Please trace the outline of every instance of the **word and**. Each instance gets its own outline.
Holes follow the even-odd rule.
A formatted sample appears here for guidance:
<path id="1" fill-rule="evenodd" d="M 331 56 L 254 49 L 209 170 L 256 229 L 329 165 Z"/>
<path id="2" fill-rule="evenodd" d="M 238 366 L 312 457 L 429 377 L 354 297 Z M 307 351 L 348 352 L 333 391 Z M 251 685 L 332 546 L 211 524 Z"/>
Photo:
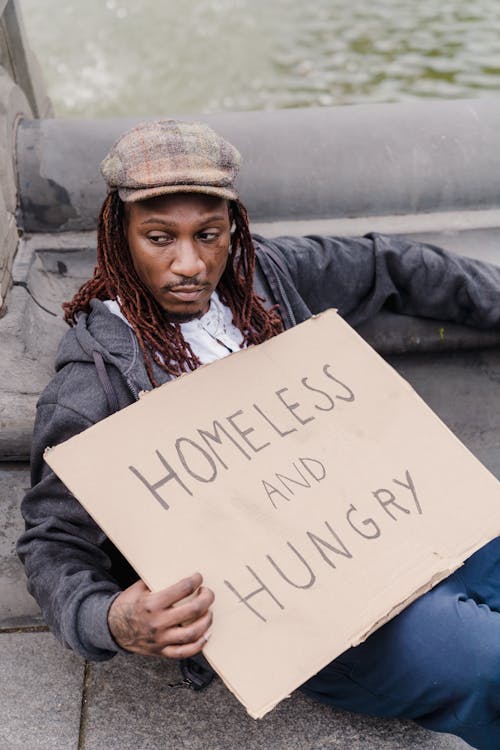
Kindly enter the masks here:
<path id="1" fill-rule="evenodd" d="M 273 479 L 274 484 L 266 480 L 261 480 L 265 491 L 274 508 L 280 507 L 276 504 L 273 494 L 286 501 L 290 501 L 295 494 L 298 487 L 310 489 L 312 486 L 312 481 L 319 482 L 326 478 L 326 469 L 323 463 L 317 459 L 308 457 L 300 457 L 292 463 L 292 470 L 289 470 L 286 475 L 282 473 L 276 472 Z"/>

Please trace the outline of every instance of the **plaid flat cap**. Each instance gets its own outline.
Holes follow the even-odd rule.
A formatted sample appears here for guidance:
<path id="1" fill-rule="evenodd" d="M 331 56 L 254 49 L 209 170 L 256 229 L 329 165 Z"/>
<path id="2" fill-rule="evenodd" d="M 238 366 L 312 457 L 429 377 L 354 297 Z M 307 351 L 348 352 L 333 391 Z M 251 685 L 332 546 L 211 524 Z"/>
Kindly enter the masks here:
<path id="1" fill-rule="evenodd" d="M 161 195 L 178 192 L 196 192 L 219 196 L 228 199 L 238 199 L 238 194 L 234 186 L 234 181 L 238 172 L 241 158 L 236 148 L 226 141 L 208 126 L 200 122 L 187 122 L 170 119 L 163 119 L 155 121 L 142 122 L 119 138 L 101 164 L 101 171 L 110 191 L 117 190 L 123 202 L 134 202 Z"/>

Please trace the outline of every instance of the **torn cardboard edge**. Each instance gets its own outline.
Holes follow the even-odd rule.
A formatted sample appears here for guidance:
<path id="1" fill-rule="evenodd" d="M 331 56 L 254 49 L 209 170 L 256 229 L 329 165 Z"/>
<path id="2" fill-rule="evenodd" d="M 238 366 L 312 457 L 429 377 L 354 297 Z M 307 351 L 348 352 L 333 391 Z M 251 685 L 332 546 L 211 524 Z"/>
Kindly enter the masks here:
<path id="1" fill-rule="evenodd" d="M 375 622 L 367 629 L 362 630 L 359 634 L 354 636 L 346 648 L 355 647 L 362 643 L 381 627 L 399 614 L 419 598 L 447 578 L 464 564 L 465 560 L 490 540 L 483 540 L 480 544 L 462 559 L 454 563 L 450 563 L 450 567 L 443 571 L 433 574 L 430 579 L 413 593 L 392 608 L 386 615 Z M 332 660 L 319 662 L 312 668 L 310 673 L 303 681 L 290 691 L 289 695 L 275 702 L 269 703 L 253 710 L 246 707 L 247 712 L 251 718 L 258 720 L 263 718 L 283 700 L 302 685 L 328 665 Z M 224 675 L 218 670 L 216 665 L 211 662 L 210 658 L 203 648 L 203 653 L 212 668 L 219 676 L 226 686 L 238 699 L 245 706 L 245 699 Z"/>

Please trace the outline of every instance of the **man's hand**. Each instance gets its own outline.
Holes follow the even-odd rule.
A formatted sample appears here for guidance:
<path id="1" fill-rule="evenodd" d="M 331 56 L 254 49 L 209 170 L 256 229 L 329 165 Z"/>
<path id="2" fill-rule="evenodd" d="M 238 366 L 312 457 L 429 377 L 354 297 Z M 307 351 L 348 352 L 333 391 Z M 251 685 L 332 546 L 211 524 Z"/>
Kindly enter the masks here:
<path id="1" fill-rule="evenodd" d="M 214 600 L 214 593 L 209 589 L 202 586 L 202 575 L 196 573 L 161 591 L 152 593 L 140 579 L 116 597 L 111 606 L 108 615 L 108 623 L 111 633 L 117 644 L 126 650 L 143 655 L 152 655 L 176 659 L 184 659 L 201 651 L 207 640 L 207 631 L 212 622 L 212 613 L 208 610 Z M 190 600 L 177 606 L 172 606 L 185 598 L 194 594 Z"/>

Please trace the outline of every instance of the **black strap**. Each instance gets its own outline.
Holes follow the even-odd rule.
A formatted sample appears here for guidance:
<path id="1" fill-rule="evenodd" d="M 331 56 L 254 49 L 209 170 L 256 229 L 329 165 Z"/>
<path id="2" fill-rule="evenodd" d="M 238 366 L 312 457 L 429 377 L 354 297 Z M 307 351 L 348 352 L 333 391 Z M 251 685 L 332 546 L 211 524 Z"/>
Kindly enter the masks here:
<path id="1" fill-rule="evenodd" d="M 196 656 L 184 659 L 179 661 L 180 670 L 184 680 L 184 685 L 195 691 L 203 690 L 209 686 L 215 676 L 214 672 L 202 654 L 197 654 Z"/>
<path id="2" fill-rule="evenodd" d="M 93 357 L 97 373 L 106 396 L 107 401 L 110 414 L 117 412 L 120 408 L 118 399 L 114 388 L 109 377 L 102 355 L 98 351 L 93 351 Z"/>

